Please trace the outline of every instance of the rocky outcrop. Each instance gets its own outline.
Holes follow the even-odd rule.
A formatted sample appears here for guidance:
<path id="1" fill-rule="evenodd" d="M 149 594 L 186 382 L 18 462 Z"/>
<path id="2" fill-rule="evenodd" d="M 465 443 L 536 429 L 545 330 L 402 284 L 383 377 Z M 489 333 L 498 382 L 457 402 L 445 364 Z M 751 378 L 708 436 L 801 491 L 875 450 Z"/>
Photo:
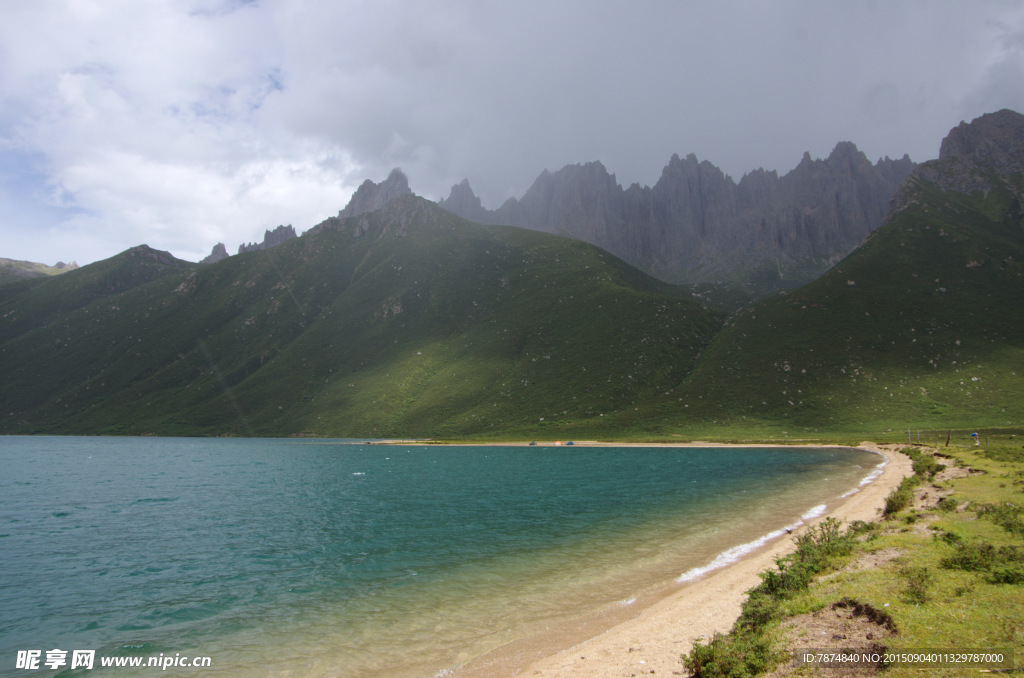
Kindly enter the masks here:
<path id="1" fill-rule="evenodd" d="M 280 225 L 272 231 L 266 231 L 262 243 L 252 243 L 239 245 L 238 254 L 255 251 L 269 249 L 289 240 L 298 237 L 292 225 Z"/>
<path id="2" fill-rule="evenodd" d="M 412 194 L 405 174 L 399 169 L 395 167 L 384 181 L 378 184 L 368 180 L 364 181 L 356 191 L 345 208 L 338 213 L 338 218 L 342 219 L 378 210 L 393 199 Z"/>
<path id="3" fill-rule="evenodd" d="M 885 218 L 893 192 L 916 165 L 906 156 L 899 160 L 882 159 L 873 164 L 850 142 L 841 142 L 825 160 L 813 160 L 807 153 L 797 168 L 780 178 L 775 171 L 756 170 L 744 176 L 738 184 L 714 165 L 690 155 L 683 159 L 674 154 L 653 188 L 635 184 L 624 190 L 600 162 L 567 166 L 556 172 L 544 171 L 520 199 L 510 199 L 495 211 L 485 210 L 464 180 L 439 205 L 465 218 L 483 223 L 515 225 L 569 236 L 595 244 L 666 280 L 691 282 L 751 279 L 765 273 L 799 282 L 816 276 L 863 241 Z"/>
<path id="4" fill-rule="evenodd" d="M 212 264 L 227 258 L 229 255 L 224 244 L 219 242 L 213 247 L 211 254 L 198 262 L 201 264 Z"/>
<path id="5" fill-rule="evenodd" d="M 962 122 L 950 131 L 941 144 L 939 158 L 919 165 L 893 198 L 892 213 L 898 213 L 916 201 L 920 186 L 924 183 L 936 184 L 942 190 L 968 194 L 978 191 L 988 194 L 994 182 L 1024 172 L 1024 115 L 1007 109 L 978 117 L 970 123 Z M 1019 196 L 1024 199 L 1024 192 Z"/>
<path id="6" fill-rule="evenodd" d="M 983 115 L 970 123 L 962 122 L 950 132 L 940 145 L 939 161 L 957 158 L 994 171 L 1001 176 L 1006 176 L 1024 171 L 1024 115 L 1008 109 L 1004 109 L 997 112 Z"/>
<path id="7" fill-rule="evenodd" d="M 482 205 L 480 198 L 475 195 L 466 178 L 461 182 L 453 186 L 447 199 L 442 199 L 438 204 L 443 208 L 468 220 L 483 224 L 488 218 L 488 212 Z"/>

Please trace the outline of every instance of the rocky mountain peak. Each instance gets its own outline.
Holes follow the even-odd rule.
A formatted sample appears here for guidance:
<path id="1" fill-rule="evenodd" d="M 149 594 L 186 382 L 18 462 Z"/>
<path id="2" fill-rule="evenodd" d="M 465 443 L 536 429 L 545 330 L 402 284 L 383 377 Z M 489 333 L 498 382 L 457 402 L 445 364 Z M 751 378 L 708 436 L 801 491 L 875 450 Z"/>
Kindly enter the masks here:
<path id="1" fill-rule="evenodd" d="M 600 162 L 568 165 L 554 172 L 544 170 L 520 199 L 511 198 L 496 210 L 483 210 L 466 183 L 458 185 L 440 206 L 475 222 L 520 226 L 574 237 L 597 245 L 657 276 L 673 282 L 755 278 L 763 273 L 785 278 L 789 269 L 808 278 L 853 249 L 883 221 L 893 192 L 913 168 L 913 162 L 881 161 L 873 166 L 851 142 L 840 142 L 826 160 L 814 160 L 808 152 L 796 168 L 782 177 L 775 171 L 758 170 L 745 175 L 739 184 L 712 163 L 692 155 L 673 154 L 653 188 L 635 184 L 624 190 Z"/>
<path id="2" fill-rule="evenodd" d="M 211 264 L 223 260 L 229 256 L 224 243 L 218 242 L 213 248 L 210 255 L 199 261 L 200 264 Z"/>
<path id="3" fill-rule="evenodd" d="M 438 206 L 472 221 L 480 222 L 486 218 L 486 211 L 483 207 L 480 199 L 473 191 L 467 179 L 463 179 L 460 183 L 452 186 L 448 198 L 439 201 Z"/>
<path id="4" fill-rule="evenodd" d="M 370 180 L 365 180 L 356 191 L 345 208 L 339 212 L 338 218 L 342 219 L 378 210 L 393 199 L 403 196 L 412 194 L 406 175 L 398 168 L 394 168 L 383 182 L 375 183 Z"/>
<path id="5" fill-rule="evenodd" d="M 976 164 L 983 164 L 992 168 L 1003 175 L 1024 171 L 1024 116 L 1008 108 L 976 118 L 970 123 L 962 122 L 950 132 L 942 142 L 940 149 L 939 160 L 947 160 L 953 158 L 961 158 Z"/>
<path id="6" fill-rule="evenodd" d="M 173 264 L 179 261 L 167 251 L 157 250 L 145 244 L 143 244 L 128 249 L 121 253 L 121 256 L 125 258 L 137 258 L 148 259 L 163 264 Z"/>
<path id="7" fill-rule="evenodd" d="M 293 226 L 289 224 L 288 226 L 280 225 L 272 231 L 266 230 L 262 243 L 255 243 L 243 244 L 239 246 L 238 253 L 240 254 L 253 251 L 269 249 L 289 240 L 298 237 Z"/>
<path id="8" fill-rule="evenodd" d="M 969 123 L 963 122 L 951 130 L 941 144 L 939 158 L 919 165 L 893 198 L 891 212 L 893 216 L 916 201 L 920 182 L 933 183 L 943 190 L 968 194 L 978 191 L 987 193 L 992 188 L 993 174 L 1003 177 L 1024 172 L 1024 116 L 1007 108 L 996 112 L 983 115 Z"/>

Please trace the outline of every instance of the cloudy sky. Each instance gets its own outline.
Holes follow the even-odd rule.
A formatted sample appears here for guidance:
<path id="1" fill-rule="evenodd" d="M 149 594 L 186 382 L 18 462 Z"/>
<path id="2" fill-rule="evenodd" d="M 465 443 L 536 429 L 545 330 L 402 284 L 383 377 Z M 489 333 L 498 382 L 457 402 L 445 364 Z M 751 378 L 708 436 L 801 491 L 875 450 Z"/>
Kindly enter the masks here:
<path id="1" fill-rule="evenodd" d="M 382 180 L 396 165 L 404 169 L 414 192 L 432 199 L 446 197 L 451 185 L 466 177 L 488 208 L 523 193 L 542 169 L 599 159 L 623 183 L 654 184 L 672 153 L 693 153 L 738 179 L 753 168 L 792 170 L 805 152 L 825 158 L 838 140 L 851 140 L 872 159 L 909 155 L 918 162 L 936 157 L 941 139 L 955 124 L 1004 107 L 1024 112 L 1024 5 L 1015 0 L 741 1 L 469 0 L 256 0 L 0 0 L 0 257 L 53 263 L 59 260 L 91 263 L 143 242 L 194 262 L 221 240 L 231 252 L 279 224 L 293 224 L 299 233 L 340 210 L 363 179 Z"/>

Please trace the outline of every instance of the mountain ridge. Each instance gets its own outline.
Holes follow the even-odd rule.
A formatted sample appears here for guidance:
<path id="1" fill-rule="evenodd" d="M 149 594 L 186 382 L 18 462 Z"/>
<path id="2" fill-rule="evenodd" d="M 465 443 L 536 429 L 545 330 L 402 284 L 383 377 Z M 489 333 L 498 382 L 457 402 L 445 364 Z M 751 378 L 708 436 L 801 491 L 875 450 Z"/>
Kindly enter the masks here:
<path id="1" fill-rule="evenodd" d="M 191 264 L 143 245 L 60 276 L 0 286 L 0 433 L 80 433 L 192 435 L 315 435 L 336 437 L 665 438 L 723 431 L 758 436 L 837 432 L 857 436 L 884 429 L 1024 426 L 1024 172 L 1014 169 L 1024 156 L 1024 115 L 1003 111 L 954 132 L 942 158 L 917 166 L 900 187 L 897 208 L 856 249 L 811 283 L 756 303 L 729 317 L 696 303 L 692 288 L 662 282 L 601 248 L 575 239 L 518 227 L 472 223 L 403 189 L 404 175 L 393 174 L 397 194 L 372 211 L 332 217 L 266 253 L 241 254 L 210 265 Z M 611 186 L 603 166 L 593 163 L 566 174 L 584 177 L 576 196 L 581 210 L 589 210 L 594 177 Z M 716 168 L 676 157 L 667 171 L 715 185 Z M 863 155 L 841 146 L 830 157 L 834 166 L 864 167 Z M 368 206 L 390 192 L 369 181 L 359 203 Z M 769 173 L 748 174 L 749 190 L 783 180 Z M 804 169 L 832 182 L 829 166 L 807 158 Z M 714 212 L 714 201 L 686 208 Z"/>
<path id="2" fill-rule="evenodd" d="M 653 187 L 634 184 L 624 189 L 600 162 L 568 165 L 555 172 L 543 171 L 521 198 L 510 198 L 496 210 L 485 210 L 465 179 L 452 188 L 450 195 L 437 204 L 466 218 L 484 223 L 504 223 L 565 235 L 598 245 L 657 277 L 674 282 L 760 282 L 762 294 L 814 278 L 859 244 L 888 214 L 890 197 L 915 164 L 906 156 L 898 160 L 883 158 L 873 165 L 851 142 L 839 142 L 826 160 L 813 160 L 807 152 L 796 168 L 780 178 L 776 171 L 755 170 L 744 175 L 738 184 L 707 160 L 673 155 Z"/>

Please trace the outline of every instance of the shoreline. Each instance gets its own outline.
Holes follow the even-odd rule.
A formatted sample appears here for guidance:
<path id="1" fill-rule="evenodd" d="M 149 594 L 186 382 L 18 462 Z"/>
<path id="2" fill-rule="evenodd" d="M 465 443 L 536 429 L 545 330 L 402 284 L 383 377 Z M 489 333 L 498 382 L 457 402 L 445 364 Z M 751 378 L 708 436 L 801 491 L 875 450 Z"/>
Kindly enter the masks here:
<path id="1" fill-rule="evenodd" d="M 775 559 L 796 549 L 793 537 L 830 517 L 844 522 L 877 520 L 887 497 L 912 470 L 909 458 L 895 452 L 901 445 L 864 442 L 854 448 L 876 453 L 887 459 L 877 477 L 840 497 L 838 503 L 819 516 L 807 519 L 797 529 L 782 531 L 737 559 L 683 580 L 687 573 L 665 586 L 668 590 L 645 604 L 631 617 L 603 628 L 598 621 L 596 629 L 581 618 L 579 628 L 521 639 L 472 659 L 462 666 L 445 674 L 454 678 L 502 678 L 521 675 L 542 678 L 620 676 L 648 674 L 663 675 L 682 674 L 681 654 L 688 653 L 695 640 L 703 640 L 718 632 L 728 632 L 739 615 L 748 590 L 760 582 L 759 573 L 774 566 Z M 633 443 L 601 443 L 578 441 L 578 446 L 767 447 L 772 445 L 732 445 L 694 442 L 653 444 Z M 809 447 L 843 447 L 835 445 L 805 445 Z"/>

